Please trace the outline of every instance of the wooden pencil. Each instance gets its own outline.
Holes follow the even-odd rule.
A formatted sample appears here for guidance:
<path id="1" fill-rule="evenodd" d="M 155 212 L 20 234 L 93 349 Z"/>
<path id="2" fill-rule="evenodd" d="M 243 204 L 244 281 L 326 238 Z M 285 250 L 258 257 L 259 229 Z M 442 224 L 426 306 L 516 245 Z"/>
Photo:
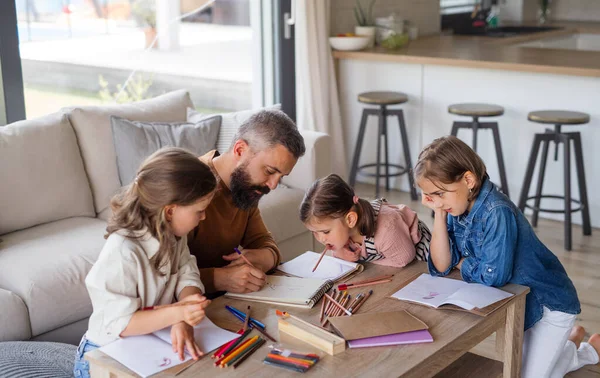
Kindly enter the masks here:
<path id="1" fill-rule="evenodd" d="M 321 322 L 323 320 L 325 307 L 327 300 L 327 298 L 325 297 L 323 297 L 321 306 L 320 313 L 319 321 Z"/>
<path id="2" fill-rule="evenodd" d="M 313 272 L 315 271 L 322 260 L 328 249 L 327 247 L 326 247 L 321 254 L 317 262 L 313 268 L 312 271 Z"/>
<path id="3" fill-rule="evenodd" d="M 337 307 L 341 309 L 342 311 L 346 313 L 350 316 L 353 314 L 351 313 L 339 303 L 336 301 L 326 293 L 324 295 L 328 297 L 331 302 Z"/>
<path id="4" fill-rule="evenodd" d="M 371 295 L 373 292 L 373 290 L 370 290 L 356 306 L 352 313 L 356 313 L 358 310 Z"/>
<path id="5" fill-rule="evenodd" d="M 360 284 L 352 285 L 342 285 L 338 286 L 339 289 L 346 290 L 363 287 L 366 286 L 374 285 L 391 282 L 393 280 L 389 279 L 385 279 L 385 280 L 374 281 Z"/>
<path id="6" fill-rule="evenodd" d="M 244 323 L 243 328 L 243 329 L 245 332 L 248 328 L 249 321 L 251 313 L 251 306 L 247 306 L 247 312 Z"/>
<path id="7" fill-rule="evenodd" d="M 349 287 L 355 285 L 367 283 L 377 281 L 394 278 L 392 277 L 395 275 L 386 275 L 382 276 L 374 277 L 373 278 L 355 282 L 349 283 L 344 283 Z M 342 284 L 338 285 L 341 286 Z"/>

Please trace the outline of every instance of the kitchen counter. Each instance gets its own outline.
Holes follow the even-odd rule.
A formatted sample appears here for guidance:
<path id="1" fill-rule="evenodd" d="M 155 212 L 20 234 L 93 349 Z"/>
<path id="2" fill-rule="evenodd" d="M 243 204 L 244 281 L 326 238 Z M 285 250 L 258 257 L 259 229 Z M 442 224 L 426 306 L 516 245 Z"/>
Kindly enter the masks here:
<path id="1" fill-rule="evenodd" d="M 428 37 L 424 37 L 410 43 L 407 47 L 396 50 L 387 50 L 381 47 L 357 51 L 334 51 L 333 56 L 338 59 L 353 59 L 389 62 L 438 65 L 471 68 L 481 68 L 503 70 L 595 77 L 600 77 L 600 51 L 592 51 L 522 47 L 517 44 L 543 39 L 567 36 L 580 33 L 591 34 L 600 34 L 600 23 L 561 22 L 548 25 L 562 27 L 563 29 L 505 38 L 498 38 L 479 36 L 440 35 Z"/>

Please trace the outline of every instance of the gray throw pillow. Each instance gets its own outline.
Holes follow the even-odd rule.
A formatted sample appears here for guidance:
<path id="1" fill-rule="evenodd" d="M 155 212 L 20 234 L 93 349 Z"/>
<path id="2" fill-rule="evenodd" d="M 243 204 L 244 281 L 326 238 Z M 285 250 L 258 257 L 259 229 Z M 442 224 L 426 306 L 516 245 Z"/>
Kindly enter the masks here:
<path id="1" fill-rule="evenodd" d="M 187 108 L 187 121 L 193 123 L 201 121 L 213 116 L 219 115 L 223 117 L 216 145 L 216 149 L 221 153 L 227 152 L 239 127 L 254 114 L 262 110 L 281 110 L 281 104 L 276 104 L 271 106 L 259 109 L 247 110 L 229 113 L 215 114 L 205 114 L 197 112 L 195 109 Z"/>
<path id="2" fill-rule="evenodd" d="M 113 139 L 117 160 L 117 164 L 121 185 L 126 185 L 132 182 L 140 166 L 145 159 L 160 148 L 168 146 L 183 148 L 199 156 L 203 155 L 211 150 L 215 149 L 222 117 L 218 116 L 210 117 L 194 123 L 175 123 L 130 121 L 113 115 L 111 121 Z"/>

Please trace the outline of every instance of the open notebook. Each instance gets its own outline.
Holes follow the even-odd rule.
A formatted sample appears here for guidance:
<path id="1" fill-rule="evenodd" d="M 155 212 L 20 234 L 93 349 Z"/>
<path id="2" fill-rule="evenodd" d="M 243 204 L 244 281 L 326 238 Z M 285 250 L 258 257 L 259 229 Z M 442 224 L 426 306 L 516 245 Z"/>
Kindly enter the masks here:
<path id="1" fill-rule="evenodd" d="M 125 337 L 113 342 L 98 349 L 108 355 L 139 375 L 143 377 L 147 377 L 180 364 L 192 358 L 186 354 L 184 361 L 180 361 L 178 355 L 172 351 L 170 327 L 168 327 L 148 335 Z M 238 334 L 223 329 L 217 326 L 206 317 L 194 328 L 194 336 L 197 344 L 205 354 L 238 337 Z"/>
<path id="2" fill-rule="evenodd" d="M 312 251 L 308 251 L 303 254 L 289 261 L 278 266 L 277 270 L 292 276 L 306 278 L 316 278 L 337 281 L 343 280 L 356 273 L 362 272 L 365 267 L 361 264 L 347 261 L 327 255 L 325 255 L 316 270 L 313 273 L 312 271 L 321 254 Z"/>
<path id="3" fill-rule="evenodd" d="M 477 309 L 482 309 L 490 305 L 513 296 L 513 294 L 496 288 L 474 283 L 467 283 L 463 281 L 449 278 L 434 277 L 424 273 L 391 296 L 392 298 L 414 302 L 436 308 L 445 305 L 454 305 L 469 311 Z"/>
<path id="4" fill-rule="evenodd" d="M 282 276 L 267 276 L 267 284 L 260 290 L 256 292 L 243 294 L 226 292 L 225 296 L 239 299 L 297 307 L 306 308 L 312 308 L 319 300 L 333 285 L 333 281 L 314 278 L 302 278 Z"/>

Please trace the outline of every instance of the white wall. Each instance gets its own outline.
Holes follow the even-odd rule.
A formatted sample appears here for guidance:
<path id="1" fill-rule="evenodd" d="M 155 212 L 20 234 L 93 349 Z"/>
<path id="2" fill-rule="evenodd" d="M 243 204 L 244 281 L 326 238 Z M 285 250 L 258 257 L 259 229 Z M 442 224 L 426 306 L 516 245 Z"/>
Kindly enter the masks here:
<path id="1" fill-rule="evenodd" d="M 519 196 L 532 143 L 535 133 L 543 132 L 544 126 L 526 121 L 528 111 L 544 109 L 562 109 L 583 111 L 591 114 L 592 122 L 584 126 L 564 126 L 566 130 L 582 132 L 583 148 L 592 223 L 596 227 L 600 227 L 600 194 L 596 189 L 600 184 L 600 150 L 597 146 L 600 141 L 600 108 L 596 105 L 600 95 L 600 78 L 525 73 L 428 65 L 390 63 L 354 60 L 341 60 L 339 65 L 341 105 L 347 145 L 351 148 L 347 156 L 350 164 L 363 106 L 356 101 L 356 95 L 362 91 L 379 90 L 392 90 L 403 91 L 409 95 L 410 101 L 404 106 L 412 156 L 414 163 L 421 148 L 435 138 L 449 134 L 453 120 L 460 119 L 447 113 L 448 104 L 459 102 L 484 102 L 495 103 L 505 107 L 506 113 L 498 119 L 511 199 L 517 203 Z M 490 131 L 479 131 L 478 151 L 486 163 L 493 182 L 499 182 L 494 146 Z M 546 194 L 563 194 L 563 167 L 561 157 L 557 163 L 549 157 L 544 188 Z M 376 122 L 374 118 L 369 124 L 363 155 L 362 163 L 375 158 Z M 393 133 L 390 137 L 395 163 L 403 162 L 399 135 Z M 574 199 L 579 197 L 574 159 L 572 159 L 572 191 Z M 393 182 L 395 188 L 408 191 L 407 176 Z M 461 131 L 458 136 L 470 144 L 472 134 L 468 131 Z M 580 222 L 580 213 L 574 213 L 574 222 Z M 396 122 L 390 119 L 388 123 L 392 129 Z M 544 207 L 559 205 L 551 202 Z M 559 214 L 555 219 L 563 219 Z"/>
<path id="2" fill-rule="evenodd" d="M 440 21 L 440 11 L 439 0 L 377 0 L 374 5 L 373 12 L 373 17 L 384 17 L 388 16 L 392 13 L 405 20 L 409 20 L 412 24 L 418 27 L 420 35 L 429 35 L 439 33 L 441 24 Z M 331 36 L 340 33 L 353 32 L 356 24 L 353 10 L 355 6 L 355 0 L 331 0 L 331 10 L 330 14 Z M 370 0 L 361 0 L 361 3 L 366 6 Z"/>

